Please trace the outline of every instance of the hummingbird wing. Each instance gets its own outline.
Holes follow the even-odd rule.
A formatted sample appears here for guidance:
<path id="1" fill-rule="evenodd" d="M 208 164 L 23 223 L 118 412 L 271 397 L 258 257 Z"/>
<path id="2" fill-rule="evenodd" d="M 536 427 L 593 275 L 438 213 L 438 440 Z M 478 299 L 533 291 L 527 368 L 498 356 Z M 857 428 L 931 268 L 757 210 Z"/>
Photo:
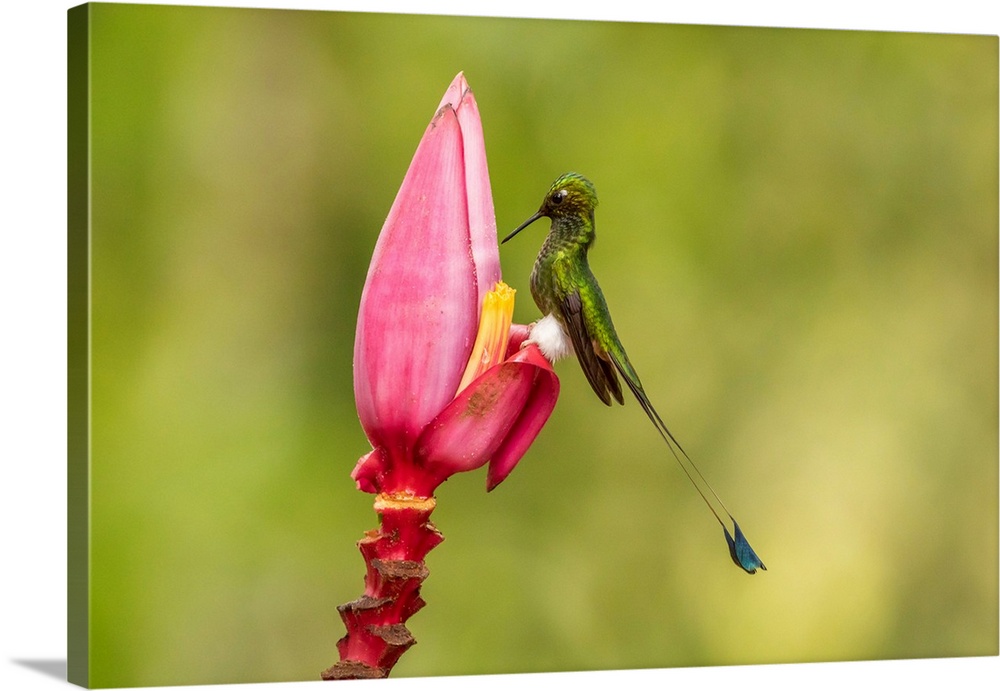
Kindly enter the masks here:
<path id="1" fill-rule="evenodd" d="M 579 290 L 571 290 L 565 296 L 559 305 L 562 321 L 571 339 L 578 360 L 588 381 L 597 395 L 607 405 L 611 405 L 611 396 L 621 405 L 624 401 L 621 386 L 613 365 L 598 355 L 594 346 L 595 334 L 590 333 L 583 312 L 583 302 Z"/>

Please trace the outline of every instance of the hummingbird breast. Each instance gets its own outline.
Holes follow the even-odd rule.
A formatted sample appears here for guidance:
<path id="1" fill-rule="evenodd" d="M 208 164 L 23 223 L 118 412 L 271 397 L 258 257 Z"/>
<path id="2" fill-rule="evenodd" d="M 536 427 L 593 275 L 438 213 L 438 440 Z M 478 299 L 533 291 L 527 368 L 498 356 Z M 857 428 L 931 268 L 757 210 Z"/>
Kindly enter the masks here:
<path id="1" fill-rule="evenodd" d="M 543 315 L 552 313 L 559 314 L 562 302 L 577 280 L 579 269 L 587 267 L 586 247 L 581 245 L 555 221 L 538 254 L 530 276 L 530 288 L 534 301 Z"/>

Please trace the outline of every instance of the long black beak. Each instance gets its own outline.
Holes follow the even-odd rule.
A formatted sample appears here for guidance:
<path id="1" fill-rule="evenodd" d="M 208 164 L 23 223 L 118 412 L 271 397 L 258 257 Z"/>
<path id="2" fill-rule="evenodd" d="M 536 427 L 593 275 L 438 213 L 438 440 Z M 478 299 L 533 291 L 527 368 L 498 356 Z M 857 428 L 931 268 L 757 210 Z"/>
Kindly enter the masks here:
<path id="1" fill-rule="evenodd" d="M 540 210 L 516 228 L 503 239 L 500 244 L 504 244 L 529 225 L 543 216 L 543 212 Z"/>

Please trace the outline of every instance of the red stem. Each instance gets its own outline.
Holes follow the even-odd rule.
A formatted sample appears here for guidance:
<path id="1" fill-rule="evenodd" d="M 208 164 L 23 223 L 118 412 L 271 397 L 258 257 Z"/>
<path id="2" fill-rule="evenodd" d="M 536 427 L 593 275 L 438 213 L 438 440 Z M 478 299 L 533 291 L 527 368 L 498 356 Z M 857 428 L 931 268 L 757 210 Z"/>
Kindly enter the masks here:
<path id="1" fill-rule="evenodd" d="M 386 678 L 400 657 L 415 641 L 405 625 L 406 620 L 426 604 L 419 596 L 421 582 L 429 575 L 424 560 L 427 553 L 442 541 L 443 537 L 428 519 L 436 504 L 434 497 L 419 497 L 406 493 L 377 494 L 373 507 L 381 519 L 378 530 L 368 531 L 358 545 L 366 564 L 365 591 L 360 598 L 337 607 L 348 633 L 337 643 L 341 660 L 321 674 L 324 680 L 372 678 Z"/>

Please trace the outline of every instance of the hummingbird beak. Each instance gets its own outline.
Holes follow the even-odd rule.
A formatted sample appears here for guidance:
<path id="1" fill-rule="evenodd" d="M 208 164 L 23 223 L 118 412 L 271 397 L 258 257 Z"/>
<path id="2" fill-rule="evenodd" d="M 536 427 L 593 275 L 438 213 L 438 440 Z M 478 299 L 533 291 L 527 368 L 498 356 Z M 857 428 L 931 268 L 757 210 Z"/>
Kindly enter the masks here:
<path id="1" fill-rule="evenodd" d="M 540 210 L 529 218 L 510 233 L 502 240 L 500 244 L 504 244 L 529 225 L 543 216 L 545 214 Z"/>

